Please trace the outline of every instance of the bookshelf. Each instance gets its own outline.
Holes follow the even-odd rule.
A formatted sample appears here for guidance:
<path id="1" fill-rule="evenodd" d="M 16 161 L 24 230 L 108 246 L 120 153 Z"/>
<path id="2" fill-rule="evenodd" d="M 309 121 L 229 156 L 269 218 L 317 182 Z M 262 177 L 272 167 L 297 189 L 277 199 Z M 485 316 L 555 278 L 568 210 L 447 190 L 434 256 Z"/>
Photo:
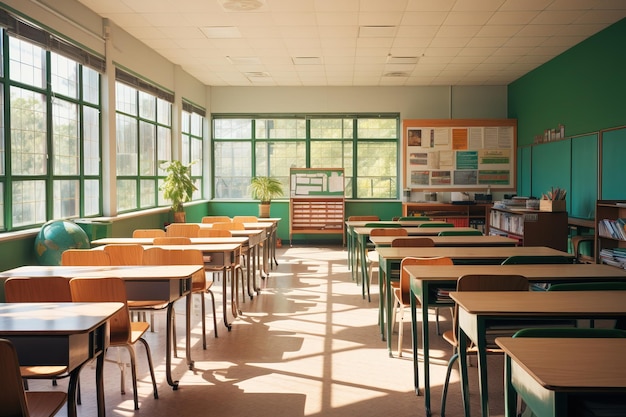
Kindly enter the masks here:
<path id="1" fill-rule="evenodd" d="M 595 232 L 596 248 L 595 259 L 596 263 L 603 263 L 626 269 L 626 243 L 624 226 L 617 219 L 622 219 L 626 220 L 626 201 L 622 200 L 598 200 L 596 204 L 596 227 Z"/>
<path id="2" fill-rule="evenodd" d="M 500 235 L 510 237 L 518 240 L 520 246 L 545 246 L 563 251 L 567 251 L 568 243 L 568 216 L 567 212 L 552 212 L 536 210 L 514 209 L 516 210 L 490 207 L 489 211 L 488 220 L 488 235 Z"/>
<path id="3" fill-rule="evenodd" d="M 453 224 L 458 227 L 473 227 L 485 233 L 485 227 L 487 211 L 492 205 L 490 204 L 460 204 L 438 203 L 433 203 L 425 202 L 423 203 L 413 202 L 403 203 L 403 216 L 427 216 L 434 220 L 446 221 Z"/>

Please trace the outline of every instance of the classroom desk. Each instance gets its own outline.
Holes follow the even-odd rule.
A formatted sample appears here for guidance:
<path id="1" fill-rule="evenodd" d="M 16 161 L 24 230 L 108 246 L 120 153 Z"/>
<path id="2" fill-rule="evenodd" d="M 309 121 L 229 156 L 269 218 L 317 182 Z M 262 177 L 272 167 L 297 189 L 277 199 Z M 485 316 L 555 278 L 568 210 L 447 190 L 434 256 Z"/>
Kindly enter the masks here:
<path id="1" fill-rule="evenodd" d="M 483 246 L 487 247 L 494 246 L 516 246 L 519 240 L 503 236 L 493 236 L 467 235 L 465 236 L 427 236 L 434 241 L 435 246 Z M 370 236 L 369 239 L 376 247 L 390 247 L 393 240 L 398 238 L 398 236 Z M 409 236 L 407 237 L 400 237 L 406 239 L 419 239 L 421 236 Z"/>
<path id="2" fill-rule="evenodd" d="M 487 373 L 486 335 L 487 328 L 503 320 L 508 321 L 530 319 L 552 320 L 557 319 L 620 319 L 626 317 L 626 291 L 571 291 L 485 292 L 466 292 L 451 292 L 450 297 L 458 304 L 459 352 L 466 352 L 468 339 L 476 344 L 477 350 L 482 417 L 489 416 Z M 470 416 L 468 393 L 467 355 L 459 354 L 459 364 L 466 417 Z"/>
<path id="3" fill-rule="evenodd" d="M 626 281 L 626 270 L 603 264 L 534 264 L 532 265 L 486 265 L 420 266 L 409 266 L 404 268 L 411 277 L 411 300 L 414 385 L 417 394 L 419 391 L 417 311 L 416 299 L 420 301 L 421 311 L 423 363 L 424 363 L 424 393 L 427 415 L 430 415 L 430 405 L 429 330 L 428 309 L 432 307 L 454 307 L 453 301 L 448 299 L 439 299 L 436 295 L 438 288 L 455 289 L 457 280 L 460 276 L 472 274 L 515 275 L 523 275 L 531 282 L 547 282 L 552 283 L 598 281 Z"/>
<path id="4" fill-rule="evenodd" d="M 354 262 L 357 266 L 360 260 L 361 272 L 362 295 L 365 299 L 366 288 L 367 290 L 368 300 L 372 301 L 369 297 L 369 280 L 367 268 L 367 243 L 371 233 L 372 227 L 354 227 L 353 231 L 356 241 L 357 255 L 358 259 Z M 459 231 L 474 231 L 475 229 L 468 227 L 458 227 L 454 228 L 446 227 L 401 227 L 406 230 L 409 236 L 425 236 L 432 237 L 436 236 L 442 231 L 448 231 L 452 229 Z M 353 277 L 359 275 L 353 269 Z M 442 223 L 440 222 L 428 222 L 431 223 Z M 410 222 L 414 224 L 419 222 Z"/>
<path id="5" fill-rule="evenodd" d="M 499 264 L 510 256 L 565 256 L 574 259 L 572 254 L 547 247 L 529 246 L 524 247 L 520 246 L 484 247 L 475 246 L 469 247 L 458 246 L 460 247 L 400 247 L 396 248 L 388 247 L 376 248 L 379 255 L 379 320 L 381 324 L 381 332 L 383 340 L 387 339 L 387 346 L 391 357 L 391 338 L 392 324 L 389 319 L 392 315 L 391 279 L 397 280 L 400 276 L 392 278 L 392 271 L 399 271 L 402 259 L 412 256 L 417 257 L 450 257 L 455 264 L 465 263 L 480 264 Z"/>
<path id="6" fill-rule="evenodd" d="M 614 393 L 622 398 L 626 391 L 626 367 L 622 366 L 620 361 L 626 348 L 626 340 L 621 338 L 518 338 L 503 337 L 495 339 L 497 344 L 505 352 L 505 417 L 516 417 L 517 396 L 519 395 L 536 415 L 551 417 L 564 417 L 571 415 L 569 401 L 569 397 L 578 397 L 587 393 Z"/>
<path id="7" fill-rule="evenodd" d="M 171 374 L 172 336 L 172 325 L 171 321 L 174 302 L 186 296 L 186 358 L 189 369 L 193 369 L 193 362 L 191 358 L 190 337 L 191 297 L 192 275 L 204 267 L 197 265 L 177 265 L 173 266 L 24 266 L 0 272 L 0 282 L 3 286 L 5 279 L 12 276 L 23 277 L 52 276 L 60 276 L 68 278 L 81 277 L 118 277 L 125 281 L 128 299 L 139 300 L 167 300 L 166 365 L 166 375 L 168 383 L 174 390 L 178 390 L 178 381 L 174 381 Z"/>
<path id="8" fill-rule="evenodd" d="M 10 340 L 15 346 L 21 366 L 36 366 L 57 365 L 66 366 L 70 375 L 68 387 L 67 413 L 69 417 L 77 417 L 76 401 L 79 373 L 85 364 L 96 358 L 96 392 L 98 417 L 106 416 L 103 379 L 104 354 L 109 344 L 109 332 L 108 319 L 124 306 L 120 303 L 0 303 L 0 337 Z"/>

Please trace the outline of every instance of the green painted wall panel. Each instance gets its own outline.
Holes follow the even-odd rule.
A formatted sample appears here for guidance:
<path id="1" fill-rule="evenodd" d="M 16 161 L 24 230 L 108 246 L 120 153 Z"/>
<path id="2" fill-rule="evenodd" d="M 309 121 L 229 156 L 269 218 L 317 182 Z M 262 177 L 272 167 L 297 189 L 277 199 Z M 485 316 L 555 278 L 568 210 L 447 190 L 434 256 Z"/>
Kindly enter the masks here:
<path id="1" fill-rule="evenodd" d="M 598 134 L 590 134 L 571 139 L 571 185 L 569 190 L 571 197 L 571 207 L 569 211 L 570 216 L 580 218 L 593 219 L 595 215 L 595 204 L 597 199 L 598 189 L 597 183 L 598 163 Z"/>
<path id="2" fill-rule="evenodd" d="M 570 140 L 562 140 L 531 147 L 532 151 L 531 194 L 539 199 L 542 194 L 550 191 L 552 187 L 556 188 L 558 187 L 568 190 L 568 208 L 571 194 L 569 194 L 571 165 L 571 153 Z"/>
<path id="3" fill-rule="evenodd" d="M 601 198 L 609 200 L 622 200 L 626 199 L 626 170 L 625 166 L 626 162 L 626 128 L 623 128 L 602 133 L 602 191 Z"/>

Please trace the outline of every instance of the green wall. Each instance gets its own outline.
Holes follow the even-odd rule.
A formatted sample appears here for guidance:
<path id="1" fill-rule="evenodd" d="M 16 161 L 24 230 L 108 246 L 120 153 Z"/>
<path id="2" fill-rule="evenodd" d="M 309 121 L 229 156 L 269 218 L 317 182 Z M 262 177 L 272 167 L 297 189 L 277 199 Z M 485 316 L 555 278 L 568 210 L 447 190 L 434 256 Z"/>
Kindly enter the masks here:
<path id="1" fill-rule="evenodd" d="M 626 96 L 626 54 L 623 49 L 626 44 L 626 19 L 624 19 L 593 36 L 510 84 L 508 90 L 508 117 L 518 119 L 518 146 L 532 144 L 535 136 L 543 134 L 544 130 L 555 128 L 560 124 L 564 124 L 566 136 L 579 135 L 626 124 L 626 118 L 624 112 L 624 100 Z"/>

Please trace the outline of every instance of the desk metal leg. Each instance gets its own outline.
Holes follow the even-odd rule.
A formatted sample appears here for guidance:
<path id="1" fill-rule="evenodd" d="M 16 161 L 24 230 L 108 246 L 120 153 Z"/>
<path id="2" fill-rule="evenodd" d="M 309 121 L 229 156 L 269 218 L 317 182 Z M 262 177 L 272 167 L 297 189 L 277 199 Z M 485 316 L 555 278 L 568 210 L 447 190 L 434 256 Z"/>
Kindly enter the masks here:
<path id="1" fill-rule="evenodd" d="M 426 415 L 431 417 L 430 392 L 430 378 L 429 355 L 429 348 L 428 303 L 428 294 L 422 294 L 422 303 L 420 308 L 422 313 L 422 346 L 424 361 L 424 394 Z"/>
<path id="2" fill-rule="evenodd" d="M 185 329 L 186 337 L 186 357 L 187 363 L 189 370 L 193 370 L 194 362 L 191 357 L 191 317 L 192 295 L 190 291 L 186 297 L 186 313 L 185 317 L 186 331 Z M 204 323 L 204 316 L 202 319 Z"/>
<path id="3" fill-rule="evenodd" d="M 172 347 L 172 333 L 173 307 L 172 301 L 167 308 L 166 331 L 166 378 L 168 383 L 173 389 L 177 391 L 179 382 L 172 379 L 171 369 Z"/>
<path id="4" fill-rule="evenodd" d="M 77 407 L 76 407 L 78 379 L 80 371 L 84 364 L 79 365 L 71 372 L 68 386 L 67 409 L 67 413 L 68 417 L 77 417 Z M 98 416 L 105 416 L 104 401 L 104 391 L 102 381 L 102 368 L 100 368 L 100 375 L 98 375 L 98 369 L 96 369 L 96 382 L 97 398 Z M 98 355 L 97 361 L 103 357 L 104 353 Z M 100 377 L 101 387 L 98 386 L 98 377 Z M 101 391 L 97 389 L 102 388 Z"/>
<path id="5" fill-rule="evenodd" d="M 227 272 L 228 272 L 227 268 L 223 268 L 223 277 L 222 281 L 223 285 L 222 291 L 223 311 L 223 318 L 224 324 L 229 331 L 231 331 L 232 325 L 228 320 L 227 297 L 227 287 L 228 289 L 227 283 L 228 279 Z"/>
<path id="6" fill-rule="evenodd" d="M 416 395 L 419 395 L 419 377 L 418 358 L 417 323 L 417 308 L 416 297 L 413 291 L 410 289 L 410 298 L 411 320 L 412 345 L 413 357 L 413 365 L 414 383 L 414 387 Z"/>
<path id="7" fill-rule="evenodd" d="M 468 376 L 467 368 L 468 364 L 467 356 L 465 353 L 467 350 L 467 338 L 465 332 L 460 328 L 458 334 L 457 340 L 458 339 L 459 365 L 460 380 L 462 391 L 462 398 L 464 406 L 464 413 L 465 417 L 470 417 L 470 401 L 469 397 Z"/>
<path id="8" fill-rule="evenodd" d="M 98 417 L 103 417 L 106 415 L 105 400 L 103 378 L 104 357 L 105 353 L 103 350 L 96 359 L 96 369 L 95 373 L 96 381 L 96 391 L 97 401 Z M 72 375 L 70 378 L 70 387 L 72 386 Z M 76 377 L 76 383 L 78 378 L 78 371 Z M 68 387 L 68 393 L 70 392 L 70 388 Z M 68 417 L 69 415 L 69 405 L 68 407 Z"/>

